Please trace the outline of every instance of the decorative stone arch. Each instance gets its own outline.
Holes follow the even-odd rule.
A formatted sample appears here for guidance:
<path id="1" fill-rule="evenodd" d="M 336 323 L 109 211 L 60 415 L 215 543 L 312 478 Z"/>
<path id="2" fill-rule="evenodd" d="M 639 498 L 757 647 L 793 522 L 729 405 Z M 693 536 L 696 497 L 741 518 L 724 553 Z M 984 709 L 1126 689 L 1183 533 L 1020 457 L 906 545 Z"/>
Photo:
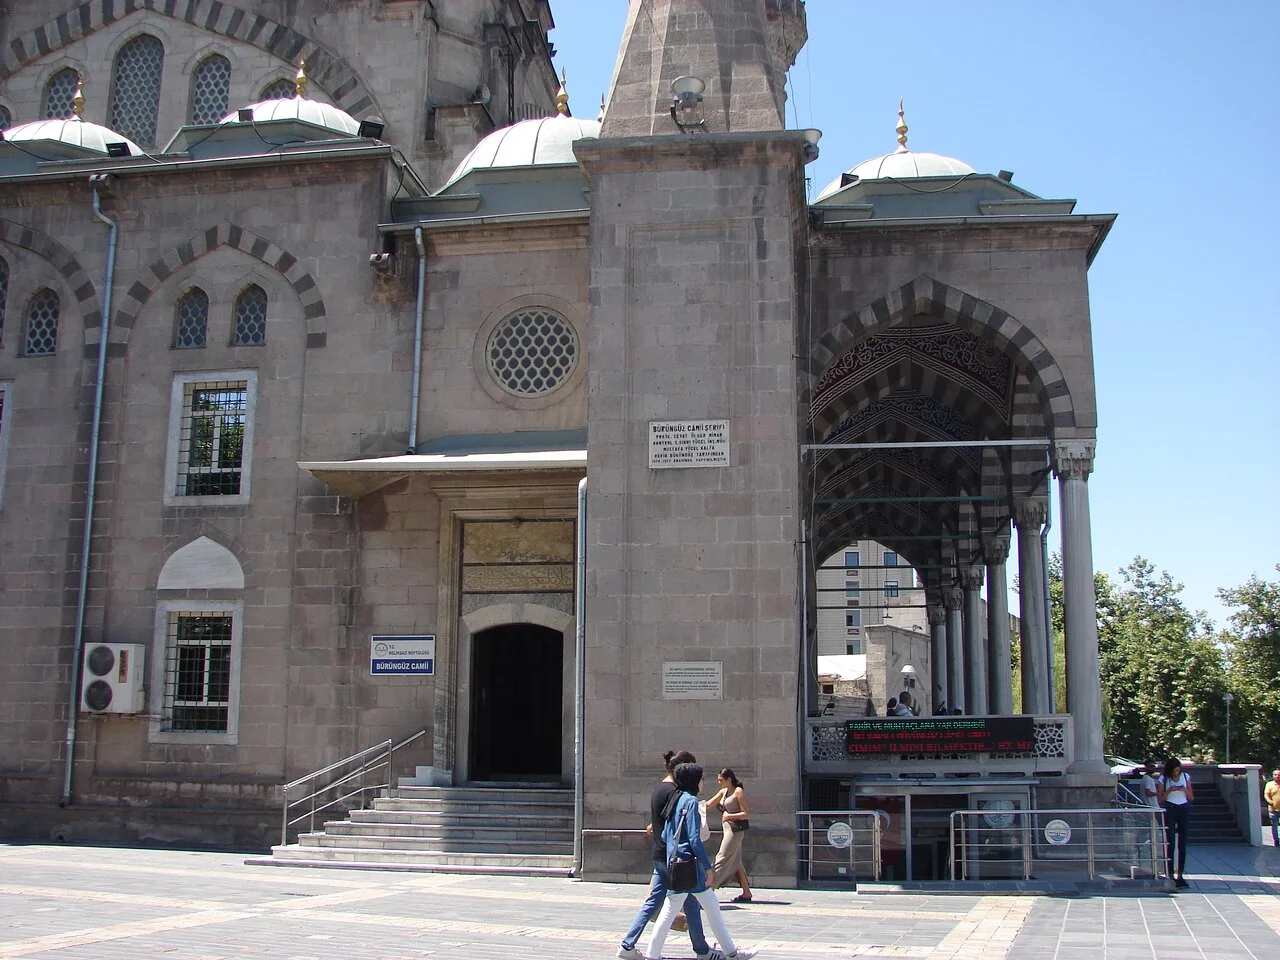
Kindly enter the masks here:
<path id="1" fill-rule="evenodd" d="M 491 604 L 463 615 L 459 619 L 456 671 L 457 685 L 452 722 L 456 733 L 454 738 L 435 736 L 436 768 L 455 771 L 455 781 L 469 776 L 471 680 L 474 636 L 490 628 L 510 624 L 529 624 L 547 628 L 563 634 L 562 675 L 562 724 L 565 731 L 573 729 L 573 706 L 576 619 L 573 615 L 535 602 L 517 601 Z M 573 737 L 565 736 L 562 748 L 561 765 L 563 781 L 571 782 L 573 768 Z M 456 756 L 449 757 L 447 739 L 453 739 L 456 746 Z"/>
<path id="2" fill-rule="evenodd" d="M 813 346 L 805 402 L 809 401 L 823 371 L 853 344 L 874 333 L 921 314 L 939 319 L 969 331 L 1017 357 L 1039 399 L 1051 430 L 1076 427 L 1076 416 L 1068 385 L 1061 369 L 1046 346 L 1025 325 L 1002 309 L 926 275 L 922 275 L 832 325 Z"/>
<path id="3" fill-rule="evenodd" d="M 274 20 L 219 0 L 89 0 L 77 7 L 17 37 L 0 49 L 0 80 L 8 77 L 19 69 L 144 9 L 255 47 L 292 65 L 305 58 L 309 79 L 328 92 L 337 106 L 356 117 L 379 112 L 374 96 L 347 61 L 316 40 Z"/>
<path id="4" fill-rule="evenodd" d="M 157 579 L 156 590 L 180 590 L 217 589 L 242 591 L 245 585 L 243 569 L 237 557 L 226 547 L 202 535 L 178 549 L 165 561 Z"/>
<path id="5" fill-rule="evenodd" d="M 84 335 L 85 344 L 96 348 L 99 338 L 99 328 L 101 320 L 101 306 L 96 288 L 73 253 L 53 238 L 31 227 L 8 220 L 0 218 L 0 243 L 27 250 L 51 263 L 65 281 L 75 297 L 85 330 Z"/>
<path id="6" fill-rule="evenodd" d="M 302 268 L 298 259 L 282 248 L 234 223 L 225 221 L 172 248 L 149 266 L 142 277 L 135 281 L 122 296 L 114 318 L 112 341 L 127 346 L 132 329 L 142 308 L 165 281 L 177 271 L 220 247 L 228 246 L 252 256 L 281 274 L 301 300 L 307 332 L 306 347 L 324 347 L 327 337 L 327 316 L 324 302 L 313 276 Z"/>

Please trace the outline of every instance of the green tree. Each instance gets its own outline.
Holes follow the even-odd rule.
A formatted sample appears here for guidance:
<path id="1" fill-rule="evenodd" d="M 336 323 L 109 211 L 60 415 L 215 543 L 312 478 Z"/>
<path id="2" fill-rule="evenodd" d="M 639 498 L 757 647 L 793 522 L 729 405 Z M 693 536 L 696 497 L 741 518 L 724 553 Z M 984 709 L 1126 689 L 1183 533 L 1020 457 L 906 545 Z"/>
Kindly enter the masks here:
<path id="1" fill-rule="evenodd" d="M 1265 581 L 1253 575 L 1243 586 L 1218 590 L 1218 597 L 1235 610 L 1229 618 L 1230 628 L 1219 636 L 1227 651 L 1229 683 L 1235 697 L 1232 730 L 1232 759 L 1244 762 L 1260 762 L 1268 770 L 1280 764 L 1280 581 Z"/>

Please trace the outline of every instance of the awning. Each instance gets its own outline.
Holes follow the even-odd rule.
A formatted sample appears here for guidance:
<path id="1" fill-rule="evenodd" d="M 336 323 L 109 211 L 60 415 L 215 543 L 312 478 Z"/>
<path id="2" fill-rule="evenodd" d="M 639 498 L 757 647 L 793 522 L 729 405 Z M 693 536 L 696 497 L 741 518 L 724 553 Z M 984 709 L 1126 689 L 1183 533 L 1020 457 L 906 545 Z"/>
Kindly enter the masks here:
<path id="1" fill-rule="evenodd" d="M 456 453 L 429 453 L 345 461 L 299 462 L 299 466 L 344 496 L 357 499 L 416 473 L 442 474 L 471 472 L 554 471 L 585 475 L 587 464 L 586 449 L 568 450 L 550 450 Z"/>

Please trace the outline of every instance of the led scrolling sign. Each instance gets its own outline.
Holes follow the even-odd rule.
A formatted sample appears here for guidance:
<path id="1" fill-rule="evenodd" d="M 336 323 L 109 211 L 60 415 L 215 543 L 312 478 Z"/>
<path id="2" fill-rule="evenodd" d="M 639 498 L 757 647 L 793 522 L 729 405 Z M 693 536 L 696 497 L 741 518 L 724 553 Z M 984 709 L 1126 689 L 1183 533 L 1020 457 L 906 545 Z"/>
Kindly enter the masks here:
<path id="1" fill-rule="evenodd" d="M 870 718 L 847 721 L 845 750 L 849 756 L 865 756 L 903 754 L 995 753 L 1031 753 L 1035 750 L 1034 721 L 1031 716 L 997 717 L 938 717 L 927 718 Z"/>

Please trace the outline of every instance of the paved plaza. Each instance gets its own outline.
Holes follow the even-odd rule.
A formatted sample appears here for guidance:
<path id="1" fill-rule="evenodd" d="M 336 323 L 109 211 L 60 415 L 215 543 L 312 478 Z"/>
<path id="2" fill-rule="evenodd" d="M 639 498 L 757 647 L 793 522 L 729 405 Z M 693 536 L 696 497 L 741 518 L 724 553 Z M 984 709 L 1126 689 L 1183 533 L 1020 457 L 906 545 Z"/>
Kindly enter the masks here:
<path id="1" fill-rule="evenodd" d="M 642 887 L 546 879 L 247 866 L 236 854 L 35 845 L 0 845 L 0 959 L 29 957 L 83 960 L 220 960 L 267 957 L 277 960 L 419 960 L 430 957 L 475 959 L 543 956 L 567 960 L 609 960 L 643 895 Z M 1203 958 L 1275 958 L 1280 952 L 1280 853 L 1269 847 L 1200 847 L 1194 858 L 1191 889 L 1175 895 L 1073 897 L 890 894 L 758 889 L 750 906 L 726 905 L 726 919 L 739 944 L 758 948 L 762 960 L 797 960 L 808 957 L 984 958 L 1019 960 L 1117 960 Z M 671 935 L 666 957 L 692 957 L 686 937 Z"/>

